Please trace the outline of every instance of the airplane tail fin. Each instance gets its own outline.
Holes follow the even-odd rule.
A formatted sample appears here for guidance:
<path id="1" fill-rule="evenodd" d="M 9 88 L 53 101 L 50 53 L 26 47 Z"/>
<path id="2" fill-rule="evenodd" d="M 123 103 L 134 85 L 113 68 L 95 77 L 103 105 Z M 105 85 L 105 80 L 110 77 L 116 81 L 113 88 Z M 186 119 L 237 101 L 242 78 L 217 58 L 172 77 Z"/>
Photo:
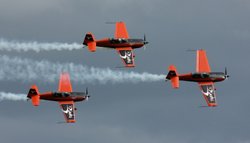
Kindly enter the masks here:
<path id="1" fill-rule="evenodd" d="M 172 87 L 177 89 L 178 87 L 179 89 L 179 76 L 178 76 L 176 67 L 174 65 L 170 65 L 168 71 L 169 69 L 169 72 L 166 78 L 167 79 L 171 80 Z"/>
<path id="2" fill-rule="evenodd" d="M 88 46 L 88 50 L 91 52 L 95 52 L 96 50 L 96 42 L 93 34 L 89 32 L 88 32 L 85 37 L 83 44 Z"/>
<path id="3" fill-rule="evenodd" d="M 36 85 L 32 85 L 28 93 L 27 97 L 31 99 L 33 105 L 35 106 L 39 106 L 40 102 L 40 98 L 38 88 Z"/>

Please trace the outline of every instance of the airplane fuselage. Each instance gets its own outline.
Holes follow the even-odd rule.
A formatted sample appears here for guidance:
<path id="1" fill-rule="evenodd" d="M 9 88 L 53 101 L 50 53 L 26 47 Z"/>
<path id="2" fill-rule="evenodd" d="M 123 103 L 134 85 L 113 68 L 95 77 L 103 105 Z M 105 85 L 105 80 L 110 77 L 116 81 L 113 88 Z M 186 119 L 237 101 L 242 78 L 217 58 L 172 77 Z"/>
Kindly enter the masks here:
<path id="1" fill-rule="evenodd" d="M 39 94 L 40 98 L 40 99 L 52 101 L 72 101 L 77 102 L 85 100 L 87 98 L 88 98 L 84 92 L 44 92 L 46 93 Z"/>
<path id="2" fill-rule="evenodd" d="M 180 80 L 194 82 L 218 82 L 222 81 L 226 79 L 225 73 L 221 72 L 211 72 L 209 73 L 204 72 L 200 73 L 194 73 L 182 74 L 178 75 L 179 79 Z"/>
<path id="3" fill-rule="evenodd" d="M 147 42 L 142 39 L 132 39 L 116 38 L 118 39 L 114 38 L 104 38 L 106 39 L 97 40 L 96 42 L 96 46 L 110 48 L 115 48 L 120 47 L 118 48 L 127 47 L 131 47 L 133 49 L 139 48 L 144 46 L 144 45 L 148 43 L 149 42 Z"/>

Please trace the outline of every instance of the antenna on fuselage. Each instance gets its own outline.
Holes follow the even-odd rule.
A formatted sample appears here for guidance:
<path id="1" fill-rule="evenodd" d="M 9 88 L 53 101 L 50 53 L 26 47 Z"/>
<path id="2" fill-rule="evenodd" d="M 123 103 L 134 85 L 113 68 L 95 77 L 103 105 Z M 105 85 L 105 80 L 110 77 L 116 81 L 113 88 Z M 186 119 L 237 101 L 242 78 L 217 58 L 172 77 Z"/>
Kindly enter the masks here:
<path id="1" fill-rule="evenodd" d="M 202 50 L 200 49 L 188 49 L 185 51 L 190 52 L 196 52 L 198 50 Z"/>
<path id="2" fill-rule="evenodd" d="M 109 22 L 105 22 L 105 24 L 116 24 L 116 22 L 108 21 Z"/>
<path id="3" fill-rule="evenodd" d="M 185 51 L 190 52 L 195 52 L 197 50 L 195 49 L 188 49 Z"/>
<path id="4" fill-rule="evenodd" d="M 205 50 L 201 48 L 199 49 L 188 49 L 185 51 L 190 52 L 195 52 L 199 50 Z"/>

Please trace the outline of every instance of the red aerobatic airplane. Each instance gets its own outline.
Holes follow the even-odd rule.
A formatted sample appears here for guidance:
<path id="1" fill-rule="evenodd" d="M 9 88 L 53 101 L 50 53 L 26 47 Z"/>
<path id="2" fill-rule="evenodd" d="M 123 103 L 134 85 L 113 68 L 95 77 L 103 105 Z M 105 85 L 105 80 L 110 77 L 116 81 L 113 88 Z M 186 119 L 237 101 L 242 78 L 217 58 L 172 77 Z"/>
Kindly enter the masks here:
<path id="1" fill-rule="evenodd" d="M 60 105 L 63 113 L 64 113 L 65 119 L 67 123 L 72 123 L 76 122 L 75 117 L 75 113 L 76 109 L 74 103 L 75 102 L 83 101 L 84 100 L 89 100 L 87 99 L 91 96 L 88 96 L 88 91 L 86 88 L 86 92 L 74 92 L 73 93 L 69 75 L 68 73 L 62 73 L 60 76 L 59 86 L 58 88 L 58 92 L 51 92 L 39 93 L 38 88 L 36 85 L 32 85 L 28 93 L 27 98 L 30 99 L 31 99 L 33 105 L 35 106 L 39 106 L 40 102 L 40 99 L 46 100 L 55 101 L 59 102 Z"/>
<path id="2" fill-rule="evenodd" d="M 172 87 L 175 88 L 179 88 L 179 80 L 195 82 L 198 82 L 200 89 L 206 101 L 208 106 L 213 107 L 217 106 L 216 99 L 215 91 L 214 82 L 219 82 L 224 80 L 228 78 L 229 76 L 228 74 L 227 76 L 227 71 L 225 68 L 225 72 L 211 72 L 210 68 L 206 54 L 206 51 L 204 50 L 197 50 L 196 65 L 196 71 L 195 73 L 179 74 L 178 74 L 176 69 L 174 65 L 170 65 L 169 68 L 169 72 L 166 78 L 166 80 L 171 80 Z"/>
<path id="3" fill-rule="evenodd" d="M 124 22 L 116 22 L 116 27 L 115 31 L 114 38 L 106 38 L 99 40 L 97 40 L 95 39 L 93 34 L 89 32 L 87 33 L 83 42 L 83 45 L 87 45 L 90 52 L 95 52 L 96 50 L 96 46 L 116 49 L 126 67 L 135 67 L 134 60 L 135 55 L 133 53 L 133 49 L 139 48 L 149 43 L 146 40 L 146 38 L 144 34 L 144 39 L 133 39 L 129 38 L 129 35 L 127 31 L 126 26 Z"/>

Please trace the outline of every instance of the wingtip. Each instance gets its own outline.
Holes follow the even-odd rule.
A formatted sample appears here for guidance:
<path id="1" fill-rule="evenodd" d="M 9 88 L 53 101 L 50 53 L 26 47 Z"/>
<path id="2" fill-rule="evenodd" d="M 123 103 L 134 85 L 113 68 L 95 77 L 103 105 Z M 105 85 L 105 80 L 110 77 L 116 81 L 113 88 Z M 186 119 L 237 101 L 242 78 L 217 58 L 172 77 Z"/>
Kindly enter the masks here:
<path id="1" fill-rule="evenodd" d="M 75 123 L 77 121 L 73 120 L 68 120 L 67 123 Z"/>
<path id="2" fill-rule="evenodd" d="M 217 104 L 215 103 L 211 103 L 207 105 L 210 107 L 217 107 Z"/>
<path id="3" fill-rule="evenodd" d="M 129 68 L 134 68 L 136 66 L 134 65 L 127 65 L 124 67 Z"/>
<path id="4" fill-rule="evenodd" d="M 128 69 L 133 68 L 136 66 L 126 66 L 126 68 L 130 68 Z"/>

